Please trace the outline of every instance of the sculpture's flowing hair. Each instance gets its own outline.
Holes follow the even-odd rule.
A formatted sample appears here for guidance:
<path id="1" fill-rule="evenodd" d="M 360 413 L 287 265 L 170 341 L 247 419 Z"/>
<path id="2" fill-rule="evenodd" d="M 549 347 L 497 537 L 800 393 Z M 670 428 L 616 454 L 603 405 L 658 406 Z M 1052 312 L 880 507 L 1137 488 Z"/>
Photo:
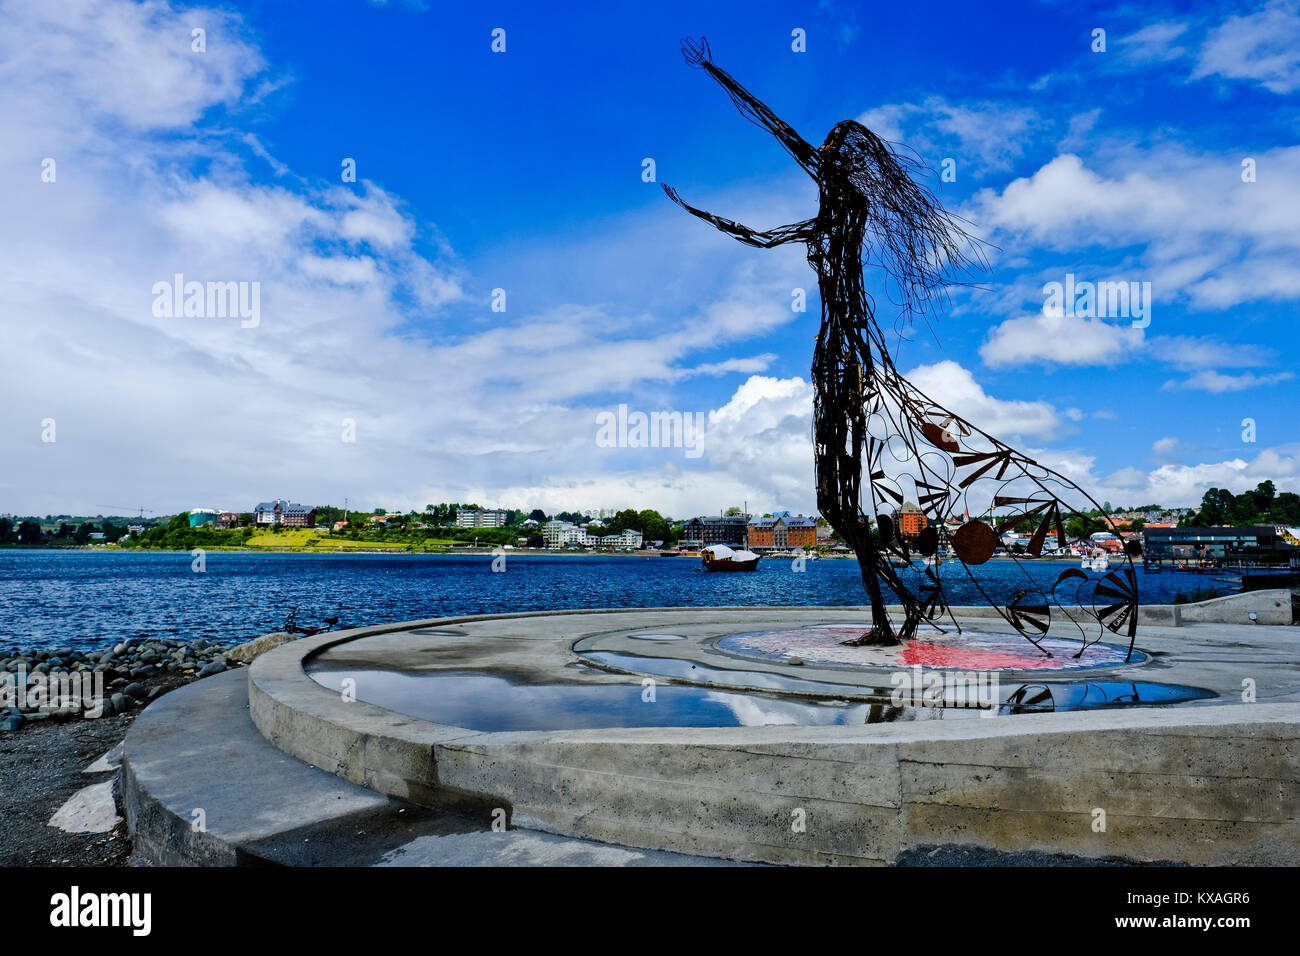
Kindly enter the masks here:
<path id="1" fill-rule="evenodd" d="M 922 180 L 933 172 L 913 151 L 895 148 L 857 121 L 846 121 L 835 126 L 820 151 L 823 181 L 841 187 L 827 198 L 834 205 L 841 204 L 846 208 L 831 211 L 833 220 L 848 221 L 864 216 L 861 254 L 863 265 L 883 269 L 890 300 L 901 310 L 901 318 L 930 315 L 946 303 L 950 286 L 968 285 L 971 274 L 989 269 L 982 241 L 967 231 L 968 222 L 946 210 Z"/>

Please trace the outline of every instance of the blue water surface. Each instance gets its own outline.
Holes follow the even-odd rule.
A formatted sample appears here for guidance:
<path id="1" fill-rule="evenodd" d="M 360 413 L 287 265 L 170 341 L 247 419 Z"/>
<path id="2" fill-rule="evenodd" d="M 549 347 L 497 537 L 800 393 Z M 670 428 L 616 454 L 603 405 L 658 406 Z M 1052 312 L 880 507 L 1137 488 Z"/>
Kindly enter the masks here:
<path id="1" fill-rule="evenodd" d="M 0 647 L 97 647 L 136 637 L 206 638 L 227 643 L 279 629 L 290 606 L 297 605 L 299 623 L 317 623 L 321 617 L 339 615 L 345 624 L 358 625 L 455 615 L 601 607 L 775 605 L 861 606 L 867 599 L 854 560 L 807 561 L 802 572 L 794 571 L 790 560 L 766 559 L 754 573 L 719 574 L 702 572 L 697 558 L 508 555 L 503 572 L 494 572 L 490 555 L 350 555 L 208 552 L 205 573 L 194 573 L 188 552 L 61 551 L 0 549 Z M 1004 600 L 1031 579 L 1046 588 L 1073 562 L 1024 562 L 990 562 L 979 569 L 985 589 Z M 1141 603 L 1170 603 L 1175 592 L 1206 582 L 1169 573 L 1147 576 L 1137 567 Z M 955 561 L 941 571 L 950 604 L 980 604 L 984 601 Z"/>

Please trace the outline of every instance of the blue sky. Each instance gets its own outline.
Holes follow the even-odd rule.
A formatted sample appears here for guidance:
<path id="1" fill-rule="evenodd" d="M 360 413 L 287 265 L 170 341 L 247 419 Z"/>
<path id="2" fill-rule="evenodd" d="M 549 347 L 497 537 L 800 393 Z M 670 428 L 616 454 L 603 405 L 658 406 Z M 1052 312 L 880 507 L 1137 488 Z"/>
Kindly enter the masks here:
<path id="1" fill-rule="evenodd" d="M 951 159 L 957 179 L 932 185 L 993 247 L 984 291 L 958 290 L 950 308 L 897 344 L 896 365 L 931 396 L 1117 504 L 1194 504 L 1207 486 L 1299 488 L 1294 322 L 1300 290 L 1300 6 L 1295 2 L 1214 5 L 914 4 L 898 11 L 847 4 L 488 5 L 460 10 L 398 2 L 248 3 L 233 7 L 81 0 L 55 5 L 4 0 L 0 56 L 0 158 L 8 211 L 0 255 L 9 295 L 0 312 L 12 363 L 0 386 L 0 435 L 13 460 L 0 476 L 0 511 L 97 511 L 138 502 L 159 509 L 247 506 L 270 497 L 408 508 L 449 499 L 549 510 L 638 506 L 684 516 L 746 501 L 760 510 L 813 508 L 808 370 L 818 318 L 815 279 L 798 250 L 746 248 L 685 215 L 641 176 L 644 158 L 690 202 L 762 229 L 813 215 L 814 189 L 772 138 L 737 115 L 719 87 L 681 61 L 679 37 L 707 35 L 715 60 L 814 144 L 847 117 L 911 147 L 935 169 Z M 595 415 L 620 405 L 707 414 L 705 451 L 597 447 Z M 260 283 L 260 322 L 154 315 L 151 288 L 180 271 L 187 279 Z M 1044 313 L 1044 284 L 1066 278 L 1151 283 L 1151 324 Z M 790 311 L 795 287 L 808 289 L 808 312 Z M 357 182 L 341 181 L 342 159 L 356 159 Z M 495 27 L 507 31 L 504 54 L 489 49 Z M 57 180 L 41 182 L 43 159 L 57 160 Z M 1242 160 L 1254 159 L 1255 182 L 1242 182 Z M 205 29 L 206 50 L 193 50 L 192 29 Z M 490 308 L 496 288 L 506 290 L 505 312 Z"/>

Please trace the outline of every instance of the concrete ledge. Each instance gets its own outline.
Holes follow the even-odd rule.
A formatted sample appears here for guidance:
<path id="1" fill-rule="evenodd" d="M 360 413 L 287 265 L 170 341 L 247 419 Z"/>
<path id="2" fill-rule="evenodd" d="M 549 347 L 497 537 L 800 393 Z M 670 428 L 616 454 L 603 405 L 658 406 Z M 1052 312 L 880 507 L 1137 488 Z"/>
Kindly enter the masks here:
<path id="1" fill-rule="evenodd" d="M 303 662 L 329 647 L 378 633 L 488 621 L 509 622 L 512 640 L 529 640 L 517 628 L 532 615 L 495 615 L 410 622 L 307 638 L 264 654 L 248 671 L 250 711 L 254 724 L 276 746 L 300 759 L 381 793 L 427 805 L 462 804 L 505 808 L 517 824 L 631 846 L 765 862 L 888 865 L 919 846 L 937 844 L 1200 864 L 1300 864 L 1300 713 L 1293 702 L 1111 711 L 837 727 L 770 727 L 485 733 L 427 722 L 360 701 L 347 702 L 306 675 Z M 564 654 L 572 640 L 593 628 L 587 614 L 642 615 L 669 627 L 671 615 L 717 610 L 693 608 L 546 613 L 574 618 L 567 637 L 538 636 Z M 808 613 L 826 609 L 763 608 L 770 612 Z M 1105 831 L 1093 828 L 1099 810 L 1105 813 Z"/>
<path id="2" fill-rule="evenodd" d="M 378 811 L 390 802 L 382 795 L 343 781 L 285 756 L 262 739 L 245 719 L 241 728 L 239 718 L 247 709 L 247 679 L 242 670 L 231 670 L 159 698 L 138 717 L 127 733 L 121 767 L 122 795 L 136 862 L 154 865 L 234 865 L 241 862 L 241 847 L 282 831 L 364 811 Z M 202 830 L 193 824 L 201 818 Z"/>
<path id="3" fill-rule="evenodd" d="M 1186 623 L 1218 623 L 1251 624 L 1249 614 L 1256 613 L 1256 623 L 1260 625 L 1290 625 L 1292 621 L 1291 594 L 1289 588 L 1261 590 L 1231 595 L 1192 604 L 1170 606 L 1180 612 L 1181 620 Z"/>
<path id="4" fill-rule="evenodd" d="M 146 709 L 127 734 L 121 775 L 128 825 L 134 839 L 133 863 L 149 865 L 436 866 L 667 866 L 728 865 L 727 861 L 660 853 L 640 853 L 589 841 L 574 840 L 516 829 L 500 833 L 489 816 L 447 813 L 396 801 L 301 762 L 272 747 L 254 728 L 248 714 L 246 674 L 230 672 L 186 686 L 163 697 Z M 195 810 L 202 811 L 203 829 L 194 828 Z"/>

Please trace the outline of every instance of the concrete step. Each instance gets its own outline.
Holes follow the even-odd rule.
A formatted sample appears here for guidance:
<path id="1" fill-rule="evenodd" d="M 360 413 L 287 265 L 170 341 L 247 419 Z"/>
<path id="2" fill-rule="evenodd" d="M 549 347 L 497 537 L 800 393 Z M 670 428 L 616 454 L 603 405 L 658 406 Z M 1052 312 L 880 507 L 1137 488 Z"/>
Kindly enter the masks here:
<path id="1" fill-rule="evenodd" d="M 731 865 L 726 861 L 666 852 L 640 850 L 519 829 L 492 831 L 491 807 L 478 812 L 453 812 L 416 806 L 367 790 L 280 752 L 257 731 L 248 715 L 247 670 L 237 669 L 197 682 L 159 698 L 134 721 L 125 740 L 119 785 L 134 846 L 133 862 L 148 865 L 478 866 L 508 865 L 677 866 Z"/>

